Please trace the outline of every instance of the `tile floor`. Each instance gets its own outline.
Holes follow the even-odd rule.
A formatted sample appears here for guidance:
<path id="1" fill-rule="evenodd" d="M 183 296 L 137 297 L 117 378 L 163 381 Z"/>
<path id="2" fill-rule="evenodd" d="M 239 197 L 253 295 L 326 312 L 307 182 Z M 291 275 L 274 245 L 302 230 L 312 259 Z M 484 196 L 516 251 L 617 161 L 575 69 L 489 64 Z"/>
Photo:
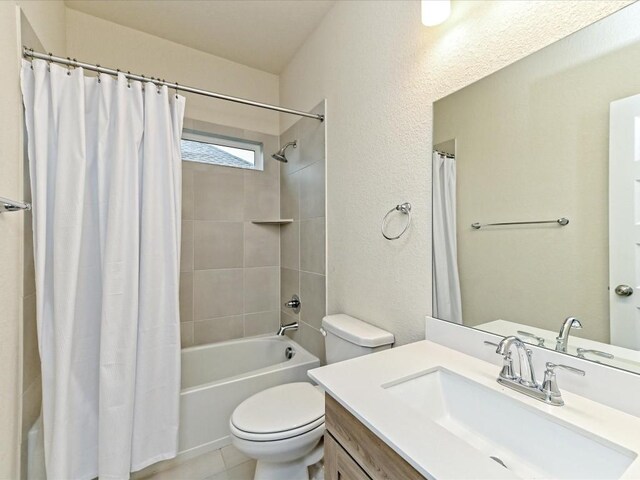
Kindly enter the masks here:
<path id="1" fill-rule="evenodd" d="M 133 476 L 137 480 L 253 480 L 255 469 L 255 461 L 245 456 L 234 447 L 230 445 L 214 451 L 186 460 L 178 462 L 174 465 L 164 469 L 161 464 L 152 466 Z"/>

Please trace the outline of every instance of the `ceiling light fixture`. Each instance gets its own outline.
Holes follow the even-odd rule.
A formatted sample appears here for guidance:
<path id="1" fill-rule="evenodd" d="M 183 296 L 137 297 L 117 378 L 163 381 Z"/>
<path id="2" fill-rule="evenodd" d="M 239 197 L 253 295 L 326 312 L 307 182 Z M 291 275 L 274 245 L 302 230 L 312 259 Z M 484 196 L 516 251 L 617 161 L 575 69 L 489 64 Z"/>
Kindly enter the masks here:
<path id="1" fill-rule="evenodd" d="M 421 0 L 421 13 L 422 23 L 426 26 L 435 26 L 440 24 L 447 20 L 451 12 L 451 0 Z"/>

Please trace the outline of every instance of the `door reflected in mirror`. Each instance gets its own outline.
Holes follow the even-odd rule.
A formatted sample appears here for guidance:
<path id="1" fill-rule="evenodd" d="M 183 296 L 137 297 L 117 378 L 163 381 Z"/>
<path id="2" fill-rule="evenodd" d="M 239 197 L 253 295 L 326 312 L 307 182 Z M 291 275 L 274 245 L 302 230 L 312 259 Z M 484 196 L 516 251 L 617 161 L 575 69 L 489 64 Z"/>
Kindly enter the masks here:
<path id="1" fill-rule="evenodd" d="M 634 4 L 465 88 L 434 103 L 433 200 L 433 317 L 503 335 L 516 335 L 526 342 L 640 373 L 640 243 L 640 30 L 640 4 Z"/>

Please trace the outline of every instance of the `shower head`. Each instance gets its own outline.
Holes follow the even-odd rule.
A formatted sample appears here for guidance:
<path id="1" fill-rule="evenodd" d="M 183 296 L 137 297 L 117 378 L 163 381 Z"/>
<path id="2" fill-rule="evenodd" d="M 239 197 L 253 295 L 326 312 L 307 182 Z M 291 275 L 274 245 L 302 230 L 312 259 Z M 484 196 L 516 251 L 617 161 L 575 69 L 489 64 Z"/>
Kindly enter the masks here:
<path id="1" fill-rule="evenodd" d="M 289 162 L 288 161 L 285 155 L 285 150 L 290 146 L 294 146 L 292 147 L 297 148 L 297 140 L 294 140 L 294 141 L 286 143 L 279 151 L 273 154 L 272 153 L 272 158 L 281 162 L 285 163 Z"/>

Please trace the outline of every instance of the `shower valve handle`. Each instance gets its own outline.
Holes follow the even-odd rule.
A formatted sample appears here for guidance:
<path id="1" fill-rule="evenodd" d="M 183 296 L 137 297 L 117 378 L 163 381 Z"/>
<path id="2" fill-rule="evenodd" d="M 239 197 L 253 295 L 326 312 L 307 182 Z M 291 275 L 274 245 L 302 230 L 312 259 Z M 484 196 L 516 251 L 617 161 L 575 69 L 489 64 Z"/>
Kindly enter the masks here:
<path id="1" fill-rule="evenodd" d="M 295 294 L 294 293 L 291 300 L 288 301 L 283 305 L 287 308 L 289 308 L 293 310 L 295 314 L 299 313 L 301 307 L 301 303 L 299 297 Z"/>

